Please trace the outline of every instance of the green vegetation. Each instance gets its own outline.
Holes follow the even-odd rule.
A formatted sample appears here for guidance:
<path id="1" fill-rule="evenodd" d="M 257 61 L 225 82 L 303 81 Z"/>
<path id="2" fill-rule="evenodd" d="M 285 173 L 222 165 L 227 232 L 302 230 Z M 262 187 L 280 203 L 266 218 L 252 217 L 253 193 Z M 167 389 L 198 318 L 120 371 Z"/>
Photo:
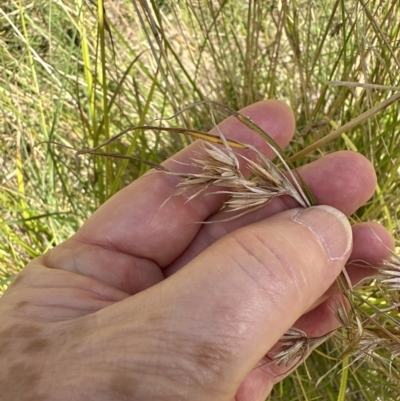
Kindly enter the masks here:
<path id="1" fill-rule="evenodd" d="M 207 131 L 212 125 L 208 108 L 199 106 L 170 120 L 159 122 L 159 117 L 168 117 L 198 100 L 216 100 L 236 110 L 261 99 L 274 98 L 285 100 L 294 110 L 297 123 L 296 136 L 287 151 L 288 158 L 360 116 L 365 115 L 358 124 L 349 124 L 329 141 L 294 163 L 304 164 L 334 150 L 349 149 L 363 153 L 374 165 L 379 179 L 375 197 L 352 217 L 360 221 L 378 220 L 398 237 L 400 209 L 400 128 L 397 122 L 399 113 L 400 41 L 400 6 L 396 0 L 386 1 L 371 0 L 279 1 L 188 0 L 184 2 L 153 0 L 84 1 L 11 0 L 0 7 L 0 94 L 1 148 L 0 197 L 0 291 L 4 291 L 17 272 L 31 259 L 71 236 L 94 210 L 110 196 L 149 169 L 139 162 L 83 155 L 76 164 L 73 150 L 48 143 L 55 142 L 77 150 L 96 146 L 127 127 L 151 124 Z M 274 388 L 269 400 L 398 400 L 399 382 L 390 381 L 383 365 L 373 362 L 347 367 L 337 360 L 336 344 L 328 342 L 307 360 L 308 374 L 303 366 Z M 137 129 L 104 147 L 107 152 L 127 154 L 158 163 L 189 143 L 187 137 Z M 392 96 L 392 105 L 383 103 L 379 110 L 374 107 Z M 223 110 L 215 109 L 216 119 L 224 118 Z M 315 385 L 321 374 L 332 370 L 330 374 Z"/>

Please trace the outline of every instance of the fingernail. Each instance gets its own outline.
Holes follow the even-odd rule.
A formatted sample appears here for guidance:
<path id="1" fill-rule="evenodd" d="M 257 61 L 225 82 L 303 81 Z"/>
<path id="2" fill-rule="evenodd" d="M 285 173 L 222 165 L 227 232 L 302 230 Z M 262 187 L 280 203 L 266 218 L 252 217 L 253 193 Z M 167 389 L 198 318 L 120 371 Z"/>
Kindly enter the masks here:
<path id="1" fill-rule="evenodd" d="M 349 256 L 349 253 L 352 247 L 352 231 L 351 226 L 346 216 L 338 210 L 330 206 L 322 205 L 300 210 L 293 216 L 293 220 L 305 227 L 314 235 L 325 251 L 328 259 L 332 261 L 342 259 Z"/>

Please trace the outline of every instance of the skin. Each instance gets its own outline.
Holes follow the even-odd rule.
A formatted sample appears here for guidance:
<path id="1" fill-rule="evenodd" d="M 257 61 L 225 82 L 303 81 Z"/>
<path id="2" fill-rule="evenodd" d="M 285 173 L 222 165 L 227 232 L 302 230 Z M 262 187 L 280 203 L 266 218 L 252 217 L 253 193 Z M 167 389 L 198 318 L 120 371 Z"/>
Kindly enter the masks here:
<path id="1" fill-rule="evenodd" d="M 328 245 L 344 248 L 336 259 L 328 258 L 320 243 L 308 228 L 296 221 L 298 211 L 294 200 L 284 197 L 275 199 L 266 207 L 228 222 L 217 222 L 227 215 L 218 211 L 224 199 L 223 195 L 201 196 L 188 203 L 183 196 L 172 197 L 161 209 L 163 202 L 175 192 L 177 179 L 166 174 L 150 172 L 122 190 L 100 208 L 71 239 L 31 262 L 15 280 L 0 301 L 0 384 L 5 400 L 114 400 L 219 400 L 253 401 L 265 399 L 274 384 L 287 375 L 288 368 L 269 364 L 256 368 L 287 329 L 294 325 L 312 336 L 322 335 L 339 325 L 331 312 L 336 299 L 334 281 L 347 262 L 351 277 L 356 282 L 369 273 L 368 269 L 351 266 L 351 261 L 360 259 L 375 265 L 388 257 L 394 242 L 384 228 L 374 222 L 352 226 L 352 238 L 347 239 L 341 219 L 319 209 L 310 209 L 307 218 L 313 226 L 320 224 Z M 375 190 L 376 178 L 372 166 L 363 156 L 350 152 L 336 152 L 298 169 L 320 204 L 332 206 L 348 216 L 369 199 Z M 286 105 L 277 101 L 262 101 L 240 111 L 268 132 L 282 148 L 289 144 L 294 132 L 294 116 Z M 269 157 L 273 155 L 265 142 L 235 119 L 229 118 L 219 125 L 227 137 L 252 144 Z M 177 154 L 173 159 L 187 164 L 200 144 L 196 143 Z M 164 164 L 175 171 L 187 171 L 188 167 L 169 160 Z M 201 221 L 218 221 L 207 225 L 194 224 Z M 255 157 L 244 150 L 246 157 Z"/>

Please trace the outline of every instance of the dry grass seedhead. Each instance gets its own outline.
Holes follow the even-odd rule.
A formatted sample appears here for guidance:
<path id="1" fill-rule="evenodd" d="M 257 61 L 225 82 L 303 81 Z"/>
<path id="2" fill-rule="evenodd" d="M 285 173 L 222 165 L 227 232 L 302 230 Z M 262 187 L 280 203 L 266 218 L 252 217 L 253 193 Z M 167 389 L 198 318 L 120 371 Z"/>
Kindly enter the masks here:
<path id="1" fill-rule="evenodd" d="M 338 339 L 342 349 L 339 359 L 343 359 L 351 355 L 351 364 L 371 359 L 390 365 L 390 369 L 397 369 L 397 359 L 400 355 L 400 323 L 399 316 L 400 294 L 400 257 L 394 253 L 391 260 L 383 262 L 382 267 L 377 268 L 378 274 L 374 277 L 373 286 L 368 285 L 370 289 L 377 289 L 370 292 L 372 297 L 360 296 L 354 288 L 344 287 L 339 279 L 338 283 L 341 289 L 343 298 L 346 302 L 337 302 L 333 312 L 340 324 L 339 328 L 321 337 L 309 337 L 304 331 L 294 328 L 289 329 L 280 340 L 280 346 L 278 350 L 273 356 L 269 356 L 273 362 L 279 366 L 284 365 L 292 368 L 296 367 L 304 361 L 311 352 L 315 348 L 332 336 Z M 373 301 L 379 291 L 380 298 L 386 301 L 376 306 Z"/>
<path id="2" fill-rule="evenodd" d="M 369 289 L 369 295 L 362 296 L 353 288 L 343 293 L 350 305 L 347 309 L 342 303 L 338 303 L 335 314 L 345 332 L 343 336 L 343 330 L 337 330 L 335 334 L 348 344 L 341 354 L 341 358 L 351 354 L 354 362 L 368 358 L 384 360 L 383 354 L 390 355 L 391 360 L 397 358 L 400 353 L 400 322 L 398 318 L 399 304 L 399 291 L 400 267 L 398 255 L 393 254 L 391 261 L 384 261 L 381 267 L 377 268 L 378 274 L 374 277 L 372 284 L 368 284 L 365 288 Z M 373 300 L 378 298 L 385 301 L 377 305 Z"/>
<path id="3" fill-rule="evenodd" d="M 230 198 L 225 202 L 223 208 L 230 212 L 243 211 L 234 218 L 255 210 L 267 204 L 274 198 L 279 196 L 288 195 L 296 199 L 301 207 L 306 207 L 307 203 L 297 189 L 289 180 L 271 161 L 250 145 L 244 145 L 256 153 L 256 161 L 234 152 L 222 137 L 224 144 L 223 149 L 208 142 L 203 142 L 202 150 L 196 153 L 192 159 L 192 165 L 202 171 L 198 173 L 178 173 L 170 171 L 165 173 L 181 178 L 174 196 L 197 190 L 188 197 L 189 201 L 211 187 L 216 188 L 207 194 L 224 194 Z M 246 178 L 241 171 L 238 157 L 246 163 L 246 169 L 251 173 L 251 178 Z"/>
<path id="4" fill-rule="evenodd" d="M 391 260 L 384 261 L 382 267 L 378 268 L 378 274 L 377 279 L 389 289 L 396 292 L 400 290 L 400 256 L 394 253 L 393 252 Z M 394 293 L 394 297 L 398 297 L 398 293 Z"/>
<path id="5" fill-rule="evenodd" d="M 328 338 L 333 334 L 331 332 L 319 337 L 310 337 L 302 330 L 295 328 L 291 328 L 280 338 L 280 346 L 277 353 L 268 356 L 276 365 L 290 367 L 291 369 L 302 363 L 309 355 L 312 351 L 314 349 L 324 342 Z"/>
<path id="6" fill-rule="evenodd" d="M 187 200 L 190 200 L 211 186 L 215 186 L 233 188 L 241 188 L 246 180 L 239 170 L 239 162 L 233 153 L 226 153 L 217 147 L 208 142 L 204 142 L 202 152 L 197 152 L 192 160 L 192 165 L 197 168 L 201 169 L 201 173 L 180 173 L 168 172 L 168 174 L 178 176 L 181 180 L 175 195 L 180 195 L 192 190 L 202 188 Z"/>
<path id="7" fill-rule="evenodd" d="M 345 334 L 343 337 L 338 329 L 337 331 L 337 335 L 341 336 L 347 345 L 345 349 L 341 352 L 341 358 L 349 354 L 363 354 L 362 350 L 367 349 L 365 342 L 366 339 L 363 324 L 361 320 L 356 311 L 357 310 L 354 306 L 347 308 L 340 302 L 338 302 L 336 310 L 335 315 L 342 326 L 340 328 L 344 329 Z"/>

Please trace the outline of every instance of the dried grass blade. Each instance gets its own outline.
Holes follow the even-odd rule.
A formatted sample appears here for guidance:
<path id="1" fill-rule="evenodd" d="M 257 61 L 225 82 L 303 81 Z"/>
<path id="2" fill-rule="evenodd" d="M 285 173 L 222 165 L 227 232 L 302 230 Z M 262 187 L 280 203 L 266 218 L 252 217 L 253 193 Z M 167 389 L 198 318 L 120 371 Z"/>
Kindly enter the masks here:
<path id="1" fill-rule="evenodd" d="M 141 126 L 129 127 L 110 138 L 104 142 L 95 147 L 91 148 L 84 149 L 77 151 L 77 155 L 89 153 L 99 149 L 107 145 L 116 140 L 127 133 L 132 132 L 138 130 L 146 130 L 165 131 L 171 133 L 175 133 L 187 135 L 195 138 L 204 140 L 208 142 L 223 144 L 223 143 L 219 136 L 214 135 L 200 131 L 193 130 L 189 130 L 184 128 L 174 128 L 145 125 Z M 247 146 L 237 141 L 231 140 L 226 140 L 227 143 L 234 148 L 245 149 L 247 148 Z"/>
<path id="2" fill-rule="evenodd" d="M 139 161 L 137 162 L 143 163 L 159 171 L 165 172 L 169 172 L 166 168 L 159 164 L 149 161 L 138 158 L 134 156 L 115 153 L 103 152 L 98 152 L 88 151 L 84 154 L 89 154 L 97 156 L 115 158 L 130 160 Z M 83 153 L 76 152 L 77 157 L 78 156 Z"/>
<path id="3" fill-rule="evenodd" d="M 335 86 L 354 87 L 358 87 L 370 89 L 385 90 L 396 91 L 400 91 L 400 87 L 394 86 L 389 86 L 377 84 L 347 81 L 328 81 L 327 84 L 331 86 Z"/>
<path id="4" fill-rule="evenodd" d="M 392 104 L 400 100 L 400 93 L 398 92 L 378 104 L 337 129 L 304 149 L 297 153 L 289 159 L 292 163 L 293 162 L 301 158 L 336 138 L 342 134 L 369 119 Z"/>

